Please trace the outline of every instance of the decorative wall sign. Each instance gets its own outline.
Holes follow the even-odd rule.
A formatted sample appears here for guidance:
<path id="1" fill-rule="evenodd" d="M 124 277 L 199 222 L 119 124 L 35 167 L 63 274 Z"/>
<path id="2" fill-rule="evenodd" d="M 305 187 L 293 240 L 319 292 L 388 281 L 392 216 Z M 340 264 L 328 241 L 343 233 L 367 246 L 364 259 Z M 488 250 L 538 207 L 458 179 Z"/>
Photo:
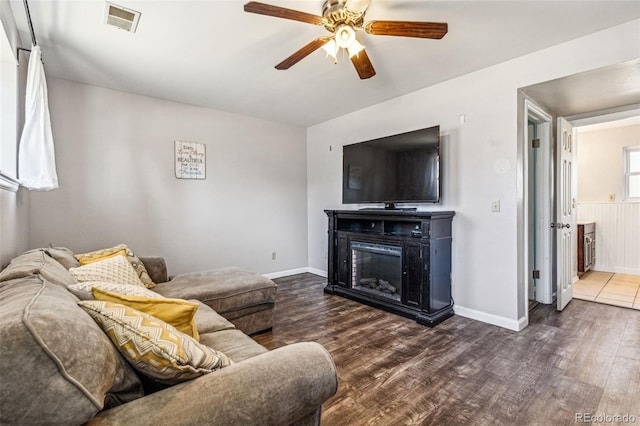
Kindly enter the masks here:
<path id="1" fill-rule="evenodd" d="M 204 144 L 188 142 L 175 141 L 175 176 L 179 179 L 206 179 L 206 147 Z"/>

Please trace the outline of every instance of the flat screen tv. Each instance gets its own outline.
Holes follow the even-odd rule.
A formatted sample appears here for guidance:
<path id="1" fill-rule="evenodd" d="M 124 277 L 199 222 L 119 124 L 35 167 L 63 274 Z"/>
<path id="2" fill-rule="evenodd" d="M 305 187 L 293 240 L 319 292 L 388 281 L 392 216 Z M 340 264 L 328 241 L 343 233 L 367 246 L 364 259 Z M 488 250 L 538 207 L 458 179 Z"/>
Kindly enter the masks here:
<path id="1" fill-rule="evenodd" d="M 396 203 L 438 203 L 440 199 L 440 130 L 437 126 L 344 146 L 343 150 L 343 204 L 385 203 L 385 208 L 394 208 Z"/>

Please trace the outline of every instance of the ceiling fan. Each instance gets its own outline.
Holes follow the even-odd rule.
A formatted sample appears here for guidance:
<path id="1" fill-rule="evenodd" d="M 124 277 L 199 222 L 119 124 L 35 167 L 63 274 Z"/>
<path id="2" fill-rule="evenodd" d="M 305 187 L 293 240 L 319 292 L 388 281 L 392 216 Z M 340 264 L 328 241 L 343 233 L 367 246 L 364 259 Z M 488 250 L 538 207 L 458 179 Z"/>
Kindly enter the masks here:
<path id="1" fill-rule="evenodd" d="M 363 46 L 356 38 L 356 31 L 364 31 L 369 34 L 437 39 L 441 39 L 448 31 L 447 23 L 403 21 L 374 21 L 364 22 L 364 16 L 371 0 L 326 0 L 323 6 L 322 16 L 254 1 L 245 4 L 243 11 L 264 15 L 293 20 L 323 26 L 330 32 L 330 36 L 319 37 L 303 47 L 274 67 L 279 70 L 286 70 L 316 50 L 321 47 L 337 62 L 337 55 L 341 48 L 346 50 L 360 78 L 367 79 L 374 76 L 376 72 Z"/>

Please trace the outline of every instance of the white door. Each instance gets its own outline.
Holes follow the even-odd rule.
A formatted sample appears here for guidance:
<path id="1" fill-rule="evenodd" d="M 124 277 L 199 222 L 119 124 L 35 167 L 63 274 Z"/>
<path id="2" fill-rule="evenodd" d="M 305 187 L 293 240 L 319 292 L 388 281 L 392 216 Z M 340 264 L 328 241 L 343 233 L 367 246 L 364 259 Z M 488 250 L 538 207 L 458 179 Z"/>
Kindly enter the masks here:
<path id="1" fill-rule="evenodd" d="M 573 183 L 573 158 L 575 146 L 573 135 L 573 128 L 568 121 L 560 117 L 557 124 L 557 140 L 558 144 L 556 153 L 557 177 L 556 189 L 557 197 L 557 211 L 556 218 L 557 222 L 552 224 L 556 231 L 557 247 L 557 310 L 562 311 L 572 298 L 572 261 L 574 253 L 572 233 L 574 232 L 572 195 Z"/>

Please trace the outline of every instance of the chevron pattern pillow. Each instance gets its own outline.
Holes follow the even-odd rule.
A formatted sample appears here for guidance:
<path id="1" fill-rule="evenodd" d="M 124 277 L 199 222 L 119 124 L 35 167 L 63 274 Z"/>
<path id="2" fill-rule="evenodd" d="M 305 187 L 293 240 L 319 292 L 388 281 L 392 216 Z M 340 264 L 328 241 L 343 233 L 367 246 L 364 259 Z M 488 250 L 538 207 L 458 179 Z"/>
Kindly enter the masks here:
<path id="1" fill-rule="evenodd" d="M 153 288 L 156 284 L 152 281 L 144 264 L 133 252 L 129 247 L 124 244 L 120 244 L 113 247 L 98 250 L 91 252 L 76 254 L 75 257 L 81 265 L 85 265 L 119 255 L 124 255 L 134 268 L 139 278 L 147 288 Z"/>
<path id="2" fill-rule="evenodd" d="M 75 268 L 70 268 L 69 271 L 78 282 L 97 281 L 140 286 L 144 286 L 133 267 L 126 258 L 125 256 L 119 255 Z"/>
<path id="3" fill-rule="evenodd" d="M 175 384 L 204 375 L 232 364 L 231 360 L 224 354 L 199 343 L 192 338 L 180 332 L 172 326 L 154 317 L 126 306 L 111 302 L 97 301 L 81 301 L 77 302 L 97 323 L 136 370 L 162 383 Z"/>

